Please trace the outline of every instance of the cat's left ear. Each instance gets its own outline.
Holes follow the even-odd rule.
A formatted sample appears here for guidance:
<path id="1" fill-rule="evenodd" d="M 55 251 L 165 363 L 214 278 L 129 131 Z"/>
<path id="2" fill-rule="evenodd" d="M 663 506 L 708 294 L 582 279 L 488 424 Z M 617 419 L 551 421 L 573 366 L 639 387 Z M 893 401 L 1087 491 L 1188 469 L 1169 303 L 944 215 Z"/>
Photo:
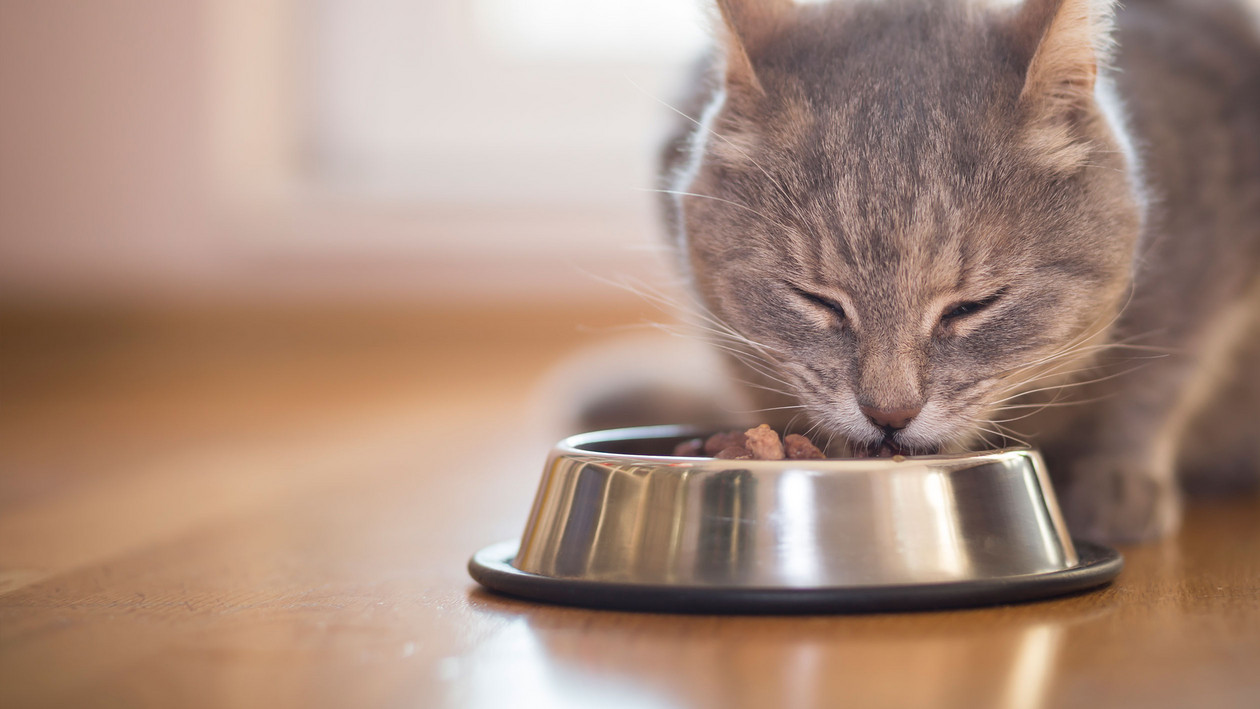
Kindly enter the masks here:
<path id="1" fill-rule="evenodd" d="M 1026 73 L 1019 101 L 1039 141 L 1058 142 L 1061 149 L 1068 149 L 1071 142 L 1072 124 L 1095 109 L 1095 88 L 1100 68 L 1110 57 L 1115 0 L 1026 0 L 1015 16 L 1014 31 L 1026 62 Z M 1068 154 L 1058 156 L 1072 163 Z M 1052 149 L 1047 143 L 1042 149 Z"/>
<path id="2" fill-rule="evenodd" d="M 1111 36 L 1116 0 L 1026 0 L 1016 17 L 1015 30 L 1028 58 L 1025 82 L 1020 98 L 1021 102 L 1047 110 L 1066 109 L 1092 99 L 1099 68 L 1109 57 L 1112 44 Z"/>

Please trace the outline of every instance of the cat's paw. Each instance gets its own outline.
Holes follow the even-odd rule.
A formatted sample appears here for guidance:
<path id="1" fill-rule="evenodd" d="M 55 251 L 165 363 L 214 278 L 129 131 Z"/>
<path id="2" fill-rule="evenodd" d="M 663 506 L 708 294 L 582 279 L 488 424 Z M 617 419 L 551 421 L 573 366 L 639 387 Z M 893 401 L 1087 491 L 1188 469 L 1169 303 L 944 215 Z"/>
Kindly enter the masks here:
<path id="1" fill-rule="evenodd" d="M 1182 503 L 1179 491 L 1171 476 L 1157 474 L 1133 461 L 1108 457 L 1097 457 L 1077 461 L 1071 467 L 1069 480 L 1059 500 L 1070 532 L 1076 538 L 1105 543 L 1128 543 L 1154 540 L 1174 533 L 1180 527 Z"/>

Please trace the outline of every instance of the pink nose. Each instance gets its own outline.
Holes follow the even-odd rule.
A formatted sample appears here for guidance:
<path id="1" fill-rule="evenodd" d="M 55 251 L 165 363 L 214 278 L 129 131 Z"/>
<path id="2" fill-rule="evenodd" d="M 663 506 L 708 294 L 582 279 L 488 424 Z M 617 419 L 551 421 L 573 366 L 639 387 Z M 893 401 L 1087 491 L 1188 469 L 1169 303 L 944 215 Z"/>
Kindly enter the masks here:
<path id="1" fill-rule="evenodd" d="M 889 433 L 906 428 L 921 411 L 922 407 L 888 409 L 883 409 L 867 406 L 860 406 L 861 412 L 877 427 Z"/>

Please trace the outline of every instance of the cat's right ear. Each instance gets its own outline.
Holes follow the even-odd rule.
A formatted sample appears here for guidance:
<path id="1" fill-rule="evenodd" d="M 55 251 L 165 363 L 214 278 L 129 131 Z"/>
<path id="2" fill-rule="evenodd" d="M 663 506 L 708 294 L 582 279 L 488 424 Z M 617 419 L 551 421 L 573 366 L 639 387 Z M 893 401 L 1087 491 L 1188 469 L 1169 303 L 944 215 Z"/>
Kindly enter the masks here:
<path id="1" fill-rule="evenodd" d="M 793 0 L 716 0 L 723 24 L 726 79 L 728 86 L 745 89 L 759 96 L 766 93 L 756 71 L 756 60 L 766 45 L 779 31 L 794 6 Z"/>

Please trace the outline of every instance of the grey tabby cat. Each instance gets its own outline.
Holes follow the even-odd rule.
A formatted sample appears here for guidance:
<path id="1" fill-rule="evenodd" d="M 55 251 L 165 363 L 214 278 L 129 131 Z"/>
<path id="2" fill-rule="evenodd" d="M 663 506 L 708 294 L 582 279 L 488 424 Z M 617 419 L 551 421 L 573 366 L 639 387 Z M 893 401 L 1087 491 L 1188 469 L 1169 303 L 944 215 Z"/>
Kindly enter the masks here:
<path id="1" fill-rule="evenodd" d="M 926 454 L 1026 439 L 1044 450 L 1073 533 L 1096 540 L 1143 540 L 1175 531 L 1181 514 L 1178 469 L 1249 473 L 1260 467 L 1260 27 L 1251 8 L 1233 0 L 1131 0 L 1119 11 L 1110 0 L 1028 0 L 1018 5 L 962 0 L 840 0 L 800 6 L 788 0 L 718 0 L 725 38 L 689 105 L 694 116 L 665 151 L 669 223 L 691 283 L 712 318 L 724 324 L 715 344 L 729 350 L 759 409 L 778 410 L 779 426 L 805 421 L 845 441 L 855 455 Z"/>

